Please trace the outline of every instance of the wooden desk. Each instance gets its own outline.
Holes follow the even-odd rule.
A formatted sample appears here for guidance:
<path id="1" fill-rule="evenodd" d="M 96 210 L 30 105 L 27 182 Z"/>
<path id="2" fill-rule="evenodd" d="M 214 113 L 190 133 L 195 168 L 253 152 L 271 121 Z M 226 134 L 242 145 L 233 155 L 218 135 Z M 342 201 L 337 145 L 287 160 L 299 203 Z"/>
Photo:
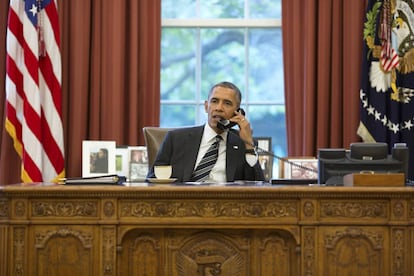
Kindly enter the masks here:
<path id="1" fill-rule="evenodd" d="M 54 186 L 38 184 L 34 185 L 17 185 L 0 187 L 0 275 L 223 275 L 414 275 L 414 188 L 342 187 L 201 186 L 197 187 L 164 185 L 147 187 L 99 186 Z"/>

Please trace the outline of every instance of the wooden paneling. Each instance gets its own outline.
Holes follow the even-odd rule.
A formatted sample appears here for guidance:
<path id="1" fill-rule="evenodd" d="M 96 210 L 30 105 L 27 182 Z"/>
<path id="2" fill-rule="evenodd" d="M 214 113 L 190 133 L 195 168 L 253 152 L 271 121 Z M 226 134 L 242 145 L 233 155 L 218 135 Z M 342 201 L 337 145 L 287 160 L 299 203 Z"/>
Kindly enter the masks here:
<path id="1" fill-rule="evenodd" d="M 414 271 L 414 190 L 410 188 L 336 187 L 209 186 L 195 187 L 173 186 L 166 185 L 142 187 L 102 186 L 62 186 L 46 184 L 5 186 L 0 188 L 0 275 L 9 275 L 178 275 L 355 275 L 412 275 Z"/>

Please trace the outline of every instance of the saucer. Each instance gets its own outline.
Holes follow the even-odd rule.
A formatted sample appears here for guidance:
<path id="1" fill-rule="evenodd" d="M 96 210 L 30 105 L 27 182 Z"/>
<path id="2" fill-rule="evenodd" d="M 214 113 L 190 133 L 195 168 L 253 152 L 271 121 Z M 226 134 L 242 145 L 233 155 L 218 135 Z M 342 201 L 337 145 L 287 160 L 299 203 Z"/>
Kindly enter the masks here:
<path id="1" fill-rule="evenodd" d="M 148 178 L 148 181 L 152 183 L 162 184 L 166 184 L 175 182 L 178 179 L 176 178 L 161 179 L 157 178 Z"/>

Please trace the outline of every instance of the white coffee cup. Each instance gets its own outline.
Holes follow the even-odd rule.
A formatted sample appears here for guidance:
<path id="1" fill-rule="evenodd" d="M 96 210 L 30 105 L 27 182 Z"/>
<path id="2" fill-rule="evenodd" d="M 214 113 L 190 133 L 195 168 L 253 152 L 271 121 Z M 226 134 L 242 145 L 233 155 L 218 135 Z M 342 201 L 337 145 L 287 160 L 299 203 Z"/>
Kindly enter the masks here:
<path id="1" fill-rule="evenodd" d="M 172 171 L 172 166 L 170 165 L 160 165 L 158 166 L 154 166 L 154 171 L 156 178 L 161 179 L 168 179 L 171 177 Z"/>

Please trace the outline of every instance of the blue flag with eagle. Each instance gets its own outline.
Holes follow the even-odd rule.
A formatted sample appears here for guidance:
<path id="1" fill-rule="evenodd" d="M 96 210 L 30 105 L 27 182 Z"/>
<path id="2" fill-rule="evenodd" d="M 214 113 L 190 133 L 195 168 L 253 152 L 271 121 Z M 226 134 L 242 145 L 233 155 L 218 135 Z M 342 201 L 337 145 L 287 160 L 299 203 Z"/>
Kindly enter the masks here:
<path id="1" fill-rule="evenodd" d="M 408 178 L 414 180 L 414 55 L 414 0 L 369 0 L 363 32 L 364 38 L 364 46 L 362 60 L 362 73 L 360 95 L 360 123 L 357 134 L 366 142 L 387 142 L 391 148 L 396 143 L 406 143 L 409 149 L 409 159 Z"/>

